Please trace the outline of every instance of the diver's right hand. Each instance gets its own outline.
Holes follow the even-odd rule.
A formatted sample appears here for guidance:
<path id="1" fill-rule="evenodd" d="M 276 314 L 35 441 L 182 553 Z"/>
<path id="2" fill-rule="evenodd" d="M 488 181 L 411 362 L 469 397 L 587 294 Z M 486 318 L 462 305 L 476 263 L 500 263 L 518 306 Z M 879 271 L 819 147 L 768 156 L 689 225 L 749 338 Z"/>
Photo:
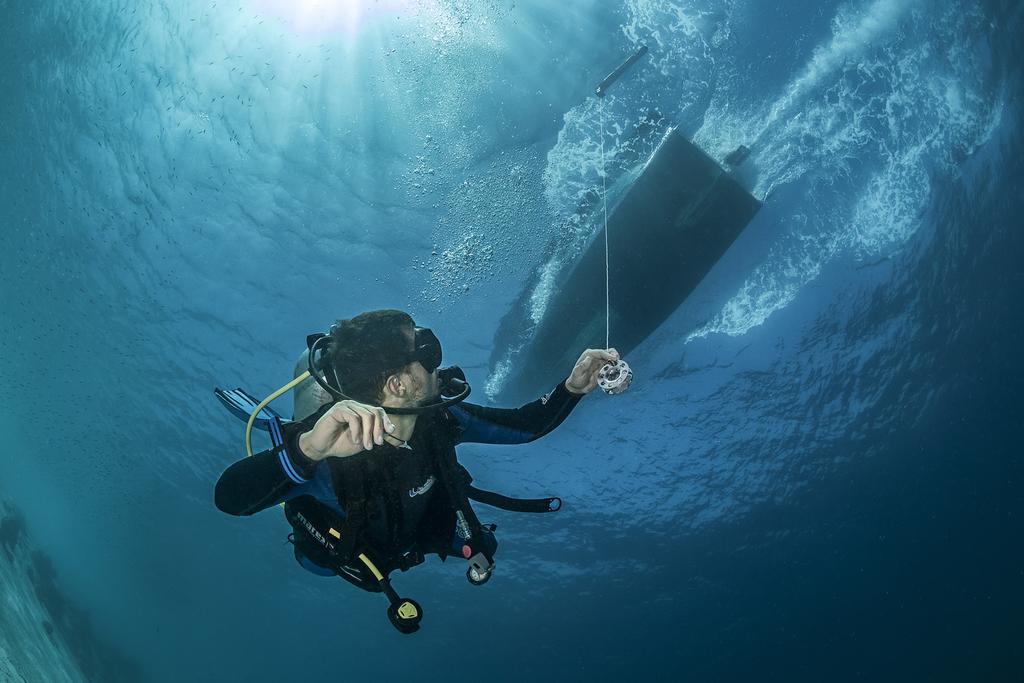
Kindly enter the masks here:
<path id="1" fill-rule="evenodd" d="M 374 444 L 382 445 L 384 432 L 391 433 L 395 430 L 395 426 L 388 417 L 383 408 L 372 406 L 351 400 L 346 400 L 337 403 L 318 419 L 313 429 L 300 435 L 298 445 L 303 454 L 313 460 L 322 460 L 328 457 L 347 457 L 373 448 Z"/>

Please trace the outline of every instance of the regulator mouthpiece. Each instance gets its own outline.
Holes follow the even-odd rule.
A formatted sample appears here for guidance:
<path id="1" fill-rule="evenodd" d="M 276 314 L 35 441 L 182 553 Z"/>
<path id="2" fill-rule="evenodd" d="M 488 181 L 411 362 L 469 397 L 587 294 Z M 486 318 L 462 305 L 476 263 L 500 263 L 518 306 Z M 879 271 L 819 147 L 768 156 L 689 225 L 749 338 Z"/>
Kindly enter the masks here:
<path id="1" fill-rule="evenodd" d="M 451 366 L 444 368 L 439 368 L 438 373 L 439 387 L 441 395 L 445 398 L 458 396 L 465 388 L 468 385 L 464 371 L 459 366 Z"/>
<path id="2" fill-rule="evenodd" d="M 621 359 L 613 363 L 609 363 L 602 367 L 598 374 L 598 386 L 609 395 L 621 394 L 629 388 L 633 377 L 633 373 L 626 362 Z"/>

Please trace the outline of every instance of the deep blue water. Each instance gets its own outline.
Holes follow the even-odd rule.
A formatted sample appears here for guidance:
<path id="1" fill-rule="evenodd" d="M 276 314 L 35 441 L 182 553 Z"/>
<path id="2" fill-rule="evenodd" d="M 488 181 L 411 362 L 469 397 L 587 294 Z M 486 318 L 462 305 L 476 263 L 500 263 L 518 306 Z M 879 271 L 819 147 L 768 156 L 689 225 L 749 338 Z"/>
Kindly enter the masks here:
<path id="1" fill-rule="evenodd" d="M 405 677 L 523 679 L 1015 681 L 1024 678 L 1024 464 L 1020 447 L 1024 278 L 1021 11 L 1016 2 L 961 3 L 945 0 L 804 3 L 591 1 L 367 3 L 361 20 L 297 21 L 302 2 L 0 2 L 0 379 L 3 383 L 0 497 L 22 509 L 33 539 L 52 559 L 63 591 L 90 616 L 95 637 L 139 666 L 147 681 L 259 681 Z M 629 178 L 628 159 L 648 149 L 664 129 L 636 139 L 622 133 L 655 110 L 718 158 L 741 142 L 753 148 L 745 178 L 766 206 L 691 298 L 629 357 L 637 382 L 625 396 L 589 396 L 560 430 L 528 448 L 468 446 L 459 455 L 483 486 L 520 494 L 558 493 L 566 509 L 540 520 L 486 510 L 480 515 L 499 524 L 498 574 L 484 589 L 471 588 L 458 564 L 432 562 L 394 581 L 427 609 L 422 633 L 402 638 L 386 623 L 383 598 L 305 573 L 293 562 L 278 513 L 232 520 L 212 508 L 212 486 L 221 470 L 243 454 L 240 425 L 218 408 L 211 387 L 240 385 L 262 395 L 286 382 L 307 333 L 363 310 L 396 305 L 436 330 L 484 399 L 501 378 L 488 369 L 498 322 L 538 274 L 567 267 L 596 227 L 573 213 L 599 177 L 601 111 L 589 92 L 604 74 L 641 42 L 651 56 L 613 90 L 603 110 L 610 180 Z"/>

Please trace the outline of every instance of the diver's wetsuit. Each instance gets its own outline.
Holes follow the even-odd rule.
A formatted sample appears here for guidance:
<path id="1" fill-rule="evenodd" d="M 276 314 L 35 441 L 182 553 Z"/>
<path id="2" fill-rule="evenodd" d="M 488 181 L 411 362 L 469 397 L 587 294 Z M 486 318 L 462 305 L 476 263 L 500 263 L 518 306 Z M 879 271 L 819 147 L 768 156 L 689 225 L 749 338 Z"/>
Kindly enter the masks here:
<path id="1" fill-rule="evenodd" d="M 433 505 L 445 505 L 445 494 L 440 484 L 431 452 L 435 441 L 447 440 L 453 443 L 517 444 L 530 442 L 548 433 L 562 423 L 582 397 L 567 390 L 563 382 L 546 396 L 516 409 L 499 409 L 464 403 L 420 416 L 406 449 L 386 444 L 349 458 L 373 458 L 375 471 L 385 473 L 384 481 L 376 482 L 365 531 L 365 543 L 381 552 L 397 556 L 415 547 L 420 539 L 421 525 Z M 234 463 L 222 475 L 216 485 L 215 502 L 220 510 L 233 515 L 249 515 L 283 502 L 310 495 L 343 519 L 345 492 L 337 490 L 330 463 L 338 458 L 313 461 L 303 455 L 297 445 L 298 434 L 311 429 L 323 410 L 301 421 L 304 428 L 295 431 L 281 453 L 268 450 Z M 430 547 L 420 548 L 420 552 L 437 552 L 443 555 L 462 546 L 453 531 L 446 548 Z M 316 573 L 331 575 L 333 571 L 324 571 L 299 557 L 303 565 Z"/>

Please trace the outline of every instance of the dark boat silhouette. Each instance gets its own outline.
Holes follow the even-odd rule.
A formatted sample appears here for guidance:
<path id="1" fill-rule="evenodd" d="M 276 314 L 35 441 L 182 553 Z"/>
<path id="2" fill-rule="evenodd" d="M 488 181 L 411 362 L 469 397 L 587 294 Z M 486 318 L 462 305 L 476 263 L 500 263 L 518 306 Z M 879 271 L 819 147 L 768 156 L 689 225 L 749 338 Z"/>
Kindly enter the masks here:
<path id="1" fill-rule="evenodd" d="M 608 238 L 610 254 L 610 318 L 614 345 L 624 356 L 637 346 L 685 301 L 759 210 L 761 203 L 739 184 L 736 177 L 673 128 L 667 131 L 641 172 L 608 215 Z M 533 287 L 526 290 L 499 325 L 490 362 L 492 380 L 488 390 L 495 402 L 512 403 L 530 400 L 550 389 L 557 380 L 564 378 L 583 349 L 605 347 L 605 233 L 603 224 L 579 259 L 559 275 L 543 315 L 535 325 L 524 325 Z M 745 160 L 747 149 L 730 154 L 726 162 L 735 167 Z"/>

